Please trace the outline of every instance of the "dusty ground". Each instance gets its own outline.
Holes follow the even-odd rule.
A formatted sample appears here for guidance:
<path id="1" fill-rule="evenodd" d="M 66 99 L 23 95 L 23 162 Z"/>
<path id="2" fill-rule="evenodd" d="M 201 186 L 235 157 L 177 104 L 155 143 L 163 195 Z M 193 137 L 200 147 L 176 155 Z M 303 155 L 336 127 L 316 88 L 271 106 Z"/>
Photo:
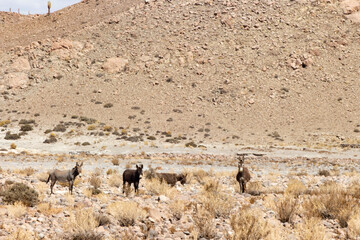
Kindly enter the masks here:
<path id="1" fill-rule="evenodd" d="M 357 231 L 359 203 L 358 199 L 359 161 L 348 159 L 309 158 L 287 158 L 247 157 L 246 164 L 252 175 L 252 179 L 248 184 L 247 194 L 240 194 L 238 185 L 235 180 L 236 170 L 236 160 L 226 155 L 152 154 L 145 155 L 133 154 L 112 156 L 106 155 L 97 155 L 23 154 L 4 154 L 0 156 L 1 175 L 1 184 L 6 186 L 6 181 L 22 182 L 38 190 L 40 202 L 34 207 L 17 208 L 17 212 L 9 205 L 1 204 L 0 212 L 3 216 L 0 225 L 0 239 L 17 239 L 14 233 L 36 236 L 36 239 L 57 239 L 67 236 L 73 237 L 77 234 L 87 235 L 80 229 L 86 230 L 87 234 L 93 233 L 92 238 L 88 234 L 86 239 L 127 239 L 131 235 L 135 239 L 147 238 L 154 239 L 193 239 L 198 237 L 208 239 L 230 239 L 241 232 L 231 227 L 231 216 L 235 216 L 237 212 L 246 213 L 244 206 L 250 206 L 250 213 L 256 213 L 257 222 L 267 222 L 263 230 L 255 229 L 259 234 L 271 227 L 266 239 L 345 239 L 349 237 L 356 240 L 360 235 Z M 183 185 L 179 183 L 174 187 L 144 178 L 140 181 L 140 193 L 135 195 L 133 191 L 127 195 L 122 193 L 121 173 L 126 168 L 142 163 L 146 171 L 152 168 L 159 172 L 188 172 L 187 184 Z M 336 217 L 312 218 L 317 216 L 314 212 L 310 213 L 305 202 L 327 196 L 334 198 L 338 192 L 345 199 L 345 193 L 354 196 L 349 216 L 346 220 L 349 226 L 344 227 Z M 44 183 L 47 178 L 47 171 L 56 167 L 60 169 L 71 169 L 76 161 L 83 161 L 84 165 L 80 180 L 76 184 L 73 197 L 67 193 L 67 187 L 57 185 L 54 189 L 55 195 L 49 196 L 49 186 Z M 135 202 L 145 212 L 139 213 L 142 217 L 129 226 L 122 226 L 124 216 L 118 217 L 112 207 L 117 204 L 124 204 L 124 202 Z M 278 203 L 298 200 L 296 208 L 290 219 L 282 223 Z M 96 195 L 90 194 L 94 184 L 93 178 L 97 178 L 100 194 Z M 100 214 L 103 220 L 102 224 L 85 221 L 84 218 L 91 219 Z M 311 233 L 314 238 L 304 238 L 303 233 Z M 305 225 L 310 219 L 314 220 L 313 225 Z M 114 158 L 119 161 L 119 165 L 113 165 Z M 346 211 L 345 200 L 340 207 Z M 198 226 L 207 225 L 206 230 Z M 11 165 L 17 162 L 17 168 Z M 206 217 L 206 221 L 197 217 Z M 70 227 L 75 222 L 77 227 Z"/>

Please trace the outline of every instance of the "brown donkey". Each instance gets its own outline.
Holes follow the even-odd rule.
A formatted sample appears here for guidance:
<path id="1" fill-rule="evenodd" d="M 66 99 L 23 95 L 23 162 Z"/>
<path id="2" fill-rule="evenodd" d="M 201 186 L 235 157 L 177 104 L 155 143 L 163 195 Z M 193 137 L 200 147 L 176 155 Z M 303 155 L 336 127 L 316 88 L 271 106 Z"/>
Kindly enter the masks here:
<path id="1" fill-rule="evenodd" d="M 245 155 L 247 154 L 239 154 L 239 153 L 237 154 L 239 162 L 238 163 L 238 172 L 236 176 L 236 180 L 239 182 L 240 188 L 240 192 L 243 193 L 245 192 L 246 188 L 246 184 L 251 178 L 249 170 L 245 167 L 242 165 L 244 165 Z"/>

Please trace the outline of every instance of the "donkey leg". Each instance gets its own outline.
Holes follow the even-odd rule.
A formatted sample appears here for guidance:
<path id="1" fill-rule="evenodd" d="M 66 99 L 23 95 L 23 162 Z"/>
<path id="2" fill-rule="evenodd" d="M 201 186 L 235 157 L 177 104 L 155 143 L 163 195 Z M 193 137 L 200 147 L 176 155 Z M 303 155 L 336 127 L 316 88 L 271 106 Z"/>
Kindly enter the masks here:
<path id="1" fill-rule="evenodd" d="M 123 193 L 124 195 L 126 185 L 126 181 L 123 181 Z"/>
<path id="2" fill-rule="evenodd" d="M 137 192 L 138 188 L 138 183 L 136 182 L 134 182 L 135 194 Z"/>
<path id="3" fill-rule="evenodd" d="M 72 196 L 73 188 L 73 181 L 69 181 L 69 191 Z"/>
<path id="4" fill-rule="evenodd" d="M 53 188 L 56 182 L 56 180 L 52 181 L 51 182 L 51 183 L 50 187 L 51 191 L 50 195 L 53 194 Z"/>

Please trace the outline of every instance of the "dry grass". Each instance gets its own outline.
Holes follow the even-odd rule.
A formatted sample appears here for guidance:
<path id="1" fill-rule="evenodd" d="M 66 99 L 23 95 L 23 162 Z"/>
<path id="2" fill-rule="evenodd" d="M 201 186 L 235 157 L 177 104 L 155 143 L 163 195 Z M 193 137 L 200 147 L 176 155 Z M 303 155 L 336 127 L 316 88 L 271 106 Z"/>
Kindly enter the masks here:
<path id="1" fill-rule="evenodd" d="M 181 200 L 175 200 L 177 201 L 172 201 L 169 205 L 170 210 L 173 216 L 178 220 L 180 220 L 184 213 L 185 209 L 185 201 Z"/>
<path id="2" fill-rule="evenodd" d="M 254 182 L 250 182 L 246 184 L 246 192 L 252 195 L 254 195 L 256 196 L 261 194 L 264 190 L 261 182 L 256 181 Z M 236 192 L 240 193 L 240 188 L 238 182 L 236 182 L 236 186 L 235 188 Z"/>
<path id="3" fill-rule="evenodd" d="M 112 165 L 119 166 L 120 162 L 119 159 L 115 158 L 114 159 L 113 158 L 111 162 L 114 164 Z"/>
<path id="4" fill-rule="evenodd" d="M 192 217 L 194 221 L 197 230 L 195 234 L 197 239 L 201 238 L 210 239 L 214 239 L 216 235 L 215 222 L 214 218 L 211 213 L 208 212 L 205 208 L 200 205 L 197 205 L 195 209 Z"/>
<path id="5" fill-rule="evenodd" d="M 358 210 L 354 210 L 354 214 L 350 217 L 350 219 L 348 222 L 348 234 L 351 239 L 360 239 L 360 209 L 356 209 Z"/>
<path id="6" fill-rule="evenodd" d="M 22 175 L 29 176 L 33 175 L 36 171 L 36 170 L 30 167 L 27 168 L 18 170 L 15 170 L 14 172 Z"/>
<path id="7" fill-rule="evenodd" d="M 20 202 L 16 202 L 12 205 L 8 205 L 7 208 L 7 209 L 9 216 L 16 218 L 18 218 L 24 216 L 26 213 L 27 207 L 23 204 Z"/>
<path id="8" fill-rule="evenodd" d="M 228 239 L 235 240 L 242 240 L 244 239 L 249 240 L 253 240 L 266 239 L 270 233 L 270 229 L 267 223 L 256 210 L 252 209 L 248 206 L 245 206 L 237 211 L 236 213 L 230 216 L 230 223 L 231 227 L 234 232 L 233 235 L 228 236 Z"/>
<path id="9" fill-rule="evenodd" d="M 327 218 L 332 219 L 337 219 L 341 227 L 347 227 L 350 218 L 355 209 L 359 209 L 359 200 L 350 195 L 349 193 L 342 189 L 336 184 L 332 183 L 328 183 L 321 187 L 317 194 L 319 195 L 311 196 L 304 202 L 303 207 L 308 217 L 319 217 L 325 219 Z"/>
<path id="10" fill-rule="evenodd" d="M 287 222 L 291 222 L 292 219 L 298 206 L 298 201 L 293 196 L 289 195 L 284 195 L 282 198 L 278 199 L 278 200 L 275 204 L 276 210 L 278 214 L 279 220 L 283 223 Z"/>
<path id="11" fill-rule="evenodd" d="M 288 182 L 288 186 L 285 191 L 285 194 L 289 195 L 298 196 L 304 193 L 307 189 L 305 185 L 300 181 L 296 179 L 292 179 Z"/>
<path id="12" fill-rule="evenodd" d="M 37 234 L 28 230 L 22 228 L 18 228 L 14 231 L 12 231 L 11 235 L 8 236 L 4 239 L 7 240 L 36 240 L 40 239 L 37 235 Z"/>
<path id="13" fill-rule="evenodd" d="M 88 208 L 89 209 L 80 209 L 75 212 L 76 213 L 71 213 L 69 218 L 63 223 L 63 227 L 65 231 L 67 231 L 71 233 L 83 233 L 92 232 L 95 228 L 99 226 L 99 222 L 94 213 L 92 209 Z"/>
<path id="14" fill-rule="evenodd" d="M 92 175 L 89 181 L 90 185 L 91 185 L 95 188 L 93 189 L 98 189 L 101 185 L 102 181 L 101 180 L 98 176 L 94 175 Z"/>
<path id="15" fill-rule="evenodd" d="M 122 176 L 121 176 L 118 174 L 112 174 L 108 180 L 108 182 L 109 186 L 113 187 L 117 187 L 117 188 L 121 186 L 122 182 Z"/>
<path id="16" fill-rule="evenodd" d="M 147 180 L 145 183 L 145 187 L 147 191 L 150 195 L 164 195 L 170 198 L 171 199 L 175 198 L 178 196 L 178 192 L 176 188 L 170 186 L 166 183 L 165 182 L 161 183 L 161 181 L 157 178 L 152 178 L 154 179 Z"/>
<path id="17" fill-rule="evenodd" d="M 319 218 L 307 218 L 303 220 L 305 221 L 304 222 L 297 224 L 295 228 L 296 232 L 296 235 L 302 240 L 322 240 L 326 239 L 326 235 L 325 228 L 321 223 Z"/>
<path id="18" fill-rule="evenodd" d="M 63 208 L 54 208 L 51 203 L 44 202 L 37 205 L 37 211 L 43 214 L 48 216 L 56 214 L 58 214 L 64 210 Z"/>
<path id="19" fill-rule="evenodd" d="M 137 203 L 133 202 L 118 201 L 113 203 L 109 204 L 107 208 L 108 213 L 112 215 L 116 219 L 118 220 L 120 225 L 123 226 L 130 226 L 135 225 L 136 221 L 140 221 L 145 219 L 147 215 L 146 211 L 139 207 Z"/>

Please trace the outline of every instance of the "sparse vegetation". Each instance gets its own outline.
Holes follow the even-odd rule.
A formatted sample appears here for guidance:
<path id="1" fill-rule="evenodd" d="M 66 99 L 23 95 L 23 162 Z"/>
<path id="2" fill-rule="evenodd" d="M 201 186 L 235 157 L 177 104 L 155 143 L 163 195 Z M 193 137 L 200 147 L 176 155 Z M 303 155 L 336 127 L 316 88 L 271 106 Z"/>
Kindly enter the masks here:
<path id="1" fill-rule="evenodd" d="M 13 204 L 16 202 L 22 202 L 24 205 L 29 206 L 35 206 L 38 202 L 38 193 L 33 189 L 22 183 L 14 183 L 9 186 L 8 187 L 5 191 L 1 192 L 1 196 L 3 196 L 3 200 L 4 202 L 9 204 Z"/>
<path id="2" fill-rule="evenodd" d="M 140 221 L 145 219 L 147 215 L 146 211 L 139 207 L 137 203 L 133 202 L 118 201 L 113 203 L 109 204 L 107 208 L 108 213 L 112 215 L 116 219 L 117 219 L 120 225 L 123 226 L 130 226 L 135 225 L 136 221 Z"/>

